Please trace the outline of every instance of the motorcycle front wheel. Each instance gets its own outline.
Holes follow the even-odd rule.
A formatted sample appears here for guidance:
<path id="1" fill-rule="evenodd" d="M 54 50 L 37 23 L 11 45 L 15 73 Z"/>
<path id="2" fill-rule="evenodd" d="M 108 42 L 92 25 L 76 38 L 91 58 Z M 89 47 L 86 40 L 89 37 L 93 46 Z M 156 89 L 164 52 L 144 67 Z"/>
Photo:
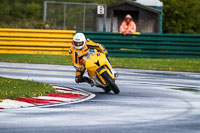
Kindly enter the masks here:
<path id="1" fill-rule="evenodd" d="M 119 94 L 120 92 L 119 88 L 118 87 L 115 83 L 115 80 L 113 79 L 112 78 L 108 73 L 107 71 L 103 72 L 101 75 L 104 79 L 106 82 L 110 87 L 115 94 Z"/>

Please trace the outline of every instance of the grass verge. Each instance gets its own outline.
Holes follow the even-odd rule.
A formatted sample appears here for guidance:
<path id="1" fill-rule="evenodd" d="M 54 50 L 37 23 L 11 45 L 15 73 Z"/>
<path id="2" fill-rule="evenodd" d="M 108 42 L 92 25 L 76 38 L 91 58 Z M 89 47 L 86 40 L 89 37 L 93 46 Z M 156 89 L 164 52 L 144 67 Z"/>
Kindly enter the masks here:
<path id="1" fill-rule="evenodd" d="M 16 99 L 20 97 L 24 97 L 28 98 L 40 96 L 44 96 L 48 94 L 49 93 L 55 93 L 56 91 L 51 85 L 37 82 L 26 80 L 12 79 L 8 78 L 0 77 L 0 99 Z"/>
<path id="2" fill-rule="evenodd" d="M 164 59 L 144 58 L 124 58 L 110 57 L 110 61 L 113 67 L 126 68 L 139 69 L 154 70 L 173 71 L 196 72 L 200 72 L 200 58 L 190 58 Z M 10 62 L 29 63 L 49 64 L 67 65 L 71 65 L 71 60 L 69 56 L 55 55 L 38 55 L 18 54 L 0 54 L 0 62 Z"/>
<path id="3" fill-rule="evenodd" d="M 154 70 L 170 71 L 174 71 L 191 72 L 200 72 L 200 58 L 194 58 L 176 59 L 161 59 L 143 58 L 130 58 L 132 59 L 126 58 L 111 58 L 111 62 L 113 67 L 119 67 L 128 68 L 137 69 Z"/>

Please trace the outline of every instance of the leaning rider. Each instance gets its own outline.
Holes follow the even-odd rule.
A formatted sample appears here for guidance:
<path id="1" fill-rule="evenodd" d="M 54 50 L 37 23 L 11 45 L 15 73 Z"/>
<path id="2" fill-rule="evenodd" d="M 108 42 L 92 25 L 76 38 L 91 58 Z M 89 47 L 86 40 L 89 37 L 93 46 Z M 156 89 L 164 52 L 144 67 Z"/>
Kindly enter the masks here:
<path id="1" fill-rule="evenodd" d="M 107 55 L 106 56 L 108 57 L 108 53 L 107 51 L 101 44 L 95 43 L 91 40 L 90 39 L 86 39 L 84 34 L 82 33 L 76 33 L 73 38 L 72 46 L 69 50 L 69 52 L 72 62 L 73 65 L 76 69 L 76 73 L 75 82 L 77 83 L 86 82 L 90 84 L 92 86 L 94 86 L 94 82 L 89 78 L 84 76 L 83 75 L 85 71 L 85 68 L 83 64 L 83 56 L 89 52 L 89 49 L 96 49 Z M 116 77 L 118 76 L 118 72 L 117 74 L 112 68 L 110 64 L 110 66 L 112 74 Z"/>

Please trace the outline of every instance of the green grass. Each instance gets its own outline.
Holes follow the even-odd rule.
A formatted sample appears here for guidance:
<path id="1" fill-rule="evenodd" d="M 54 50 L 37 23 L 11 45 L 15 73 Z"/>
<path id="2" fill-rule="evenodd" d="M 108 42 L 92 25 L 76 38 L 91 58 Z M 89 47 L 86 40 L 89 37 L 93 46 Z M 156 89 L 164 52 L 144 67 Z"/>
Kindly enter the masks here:
<path id="1" fill-rule="evenodd" d="M 113 67 L 126 68 L 140 69 L 153 70 L 175 71 L 194 72 L 200 72 L 200 58 L 190 58 L 178 59 L 180 58 L 174 59 L 164 59 L 144 58 L 122 58 L 110 57 L 110 60 Z M 53 55 L 38 55 L 18 54 L 0 54 L 0 62 L 12 62 L 31 63 L 50 64 L 67 65 L 71 65 L 71 60 L 69 56 Z"/>
<path id="2" fill-rule="evenodd" d="M 126 58 L 111 58 L 110 60 L 112 64 L 113 67 L 119 67 L 128 68 L 137 69 L 154 70 L 171 71 L 175 71 L 192 72 L 200 72 L 200 58 L 180 59 L 161 59 L 143 58 L 130 58 L 132 59 Z"/>
<path id="3" fill-rule="evenodd" d="M 36 63 L 43 64 L 54 64 L 67 65 L 71 64 L 70 58 L 69 56 L 55 55 L 40 55 L 24 54 L 0 54 L 0 62 L 6 62 L 23 63 L 34 63 L 38 64 Z"/>
<path id="4" fill-rule="evenodd" d="M 40 96 L 44 96 L 48 94 L 49 93 L 54 93 L 56 92 L 54 88 L 51 85 L 37 82 L 26 80 L 12 79 L 8 78 L 0 77 L 0 102 L 2 98 L 3 99 L 16 99 L 20 97 L 24 97 L 28 98 Z"/>

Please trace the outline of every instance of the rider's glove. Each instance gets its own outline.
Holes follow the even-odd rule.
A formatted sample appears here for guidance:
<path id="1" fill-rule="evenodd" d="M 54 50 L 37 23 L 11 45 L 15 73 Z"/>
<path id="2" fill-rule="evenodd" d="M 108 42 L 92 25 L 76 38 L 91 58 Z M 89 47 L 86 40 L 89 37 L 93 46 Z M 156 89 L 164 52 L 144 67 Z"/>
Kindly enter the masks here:
<path id="1" fill-rule="evenodd" d="M 103 50 L 102 53 L 103 53 L 107 56 L 105 57 L 108 57 L 108 51 L 107 50 Z"/>

